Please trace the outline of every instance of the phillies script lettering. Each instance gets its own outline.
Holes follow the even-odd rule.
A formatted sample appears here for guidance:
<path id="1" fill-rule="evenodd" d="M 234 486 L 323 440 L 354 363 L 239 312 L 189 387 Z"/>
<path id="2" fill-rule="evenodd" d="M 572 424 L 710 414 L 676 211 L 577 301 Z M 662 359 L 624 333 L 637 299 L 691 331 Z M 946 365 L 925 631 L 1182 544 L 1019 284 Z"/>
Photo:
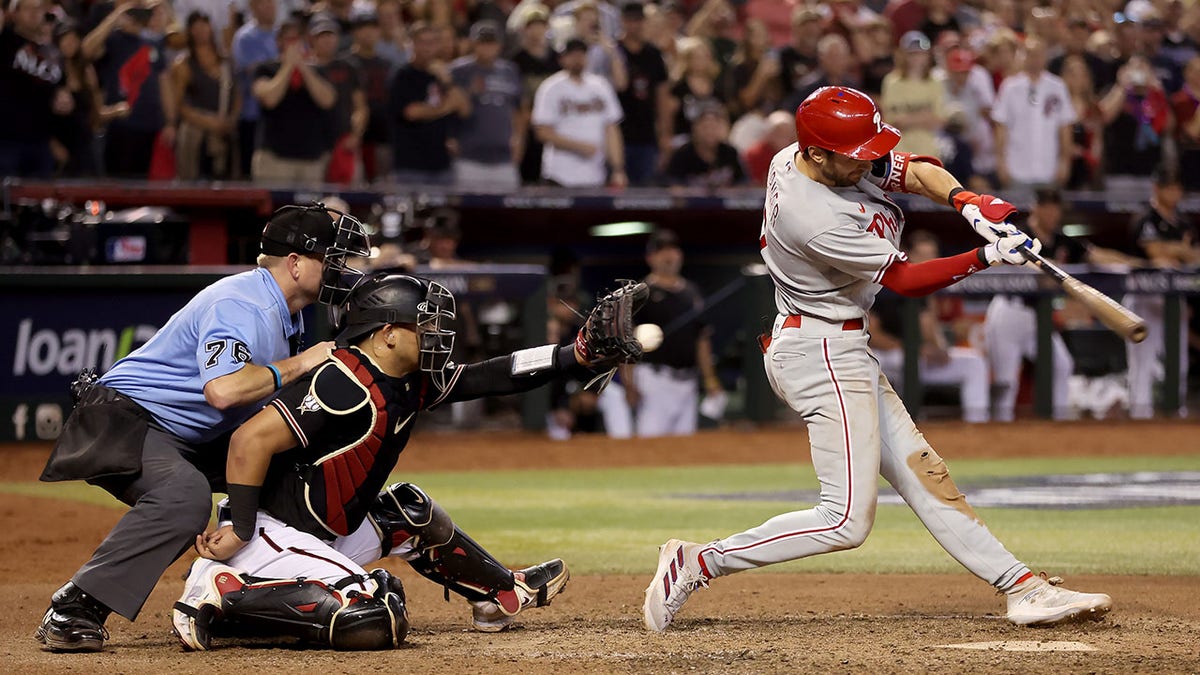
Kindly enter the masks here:
<path id="1" fill-rule="evenodd" d="M 873 217 L 872 222 L 868 225 L 866 229 L 882 239 L 891 239 L 891 235 L 897 234 L 899 230 L 896 219 L 892 216 L 877 212 Z"/>

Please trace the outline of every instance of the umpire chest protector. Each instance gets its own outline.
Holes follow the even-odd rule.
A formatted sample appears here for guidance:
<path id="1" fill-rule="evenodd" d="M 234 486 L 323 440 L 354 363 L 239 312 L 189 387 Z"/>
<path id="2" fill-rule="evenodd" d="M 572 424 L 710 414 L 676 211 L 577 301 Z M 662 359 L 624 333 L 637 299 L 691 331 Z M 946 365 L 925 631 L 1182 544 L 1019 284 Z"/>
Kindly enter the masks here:
<path id="1" fill-rule="evenodd" d="M 370 506 L 385 483 L 409 437 L 428 382 L 426 374 L 417 372 L 401 378 L 388 377 L 361 351 L 352 347 L 334 350 L 330 360 L 310 374 L 286 387 L 271 405 L 280 414 L 296 438 L 298 445 L 280 456 L 283 461 L 272 462 L 267 482 L 272 488 L 263 491 L 263 507 L 276 516 L 306 532 L 325 539 L 352 533 L 363 521 Z"/>

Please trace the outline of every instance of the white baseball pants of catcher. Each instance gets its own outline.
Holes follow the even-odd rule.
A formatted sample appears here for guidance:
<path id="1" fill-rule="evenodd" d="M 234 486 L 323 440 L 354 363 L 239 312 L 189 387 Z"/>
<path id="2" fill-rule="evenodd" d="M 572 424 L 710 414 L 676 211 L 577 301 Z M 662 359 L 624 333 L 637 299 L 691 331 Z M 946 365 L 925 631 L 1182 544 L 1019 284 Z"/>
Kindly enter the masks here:
<path id="1" fill-rule="evenodd" d="M 1036 312 L 1018 297 L 999 295 L 990 302 L 985 315 L 984 333 L 988 358 L 997 392 L 994 402 L 996 421 L 1009 422 L 1014 419 L 1022 363 L 1023 359 L 1035 359 L 1037 352 Z M 1069 401 L 1069 382 L 1074 370 L 1074 361 L 1061 336 L 1056 332 L 1051 336 L 1053 373 L 1052 398 L 1053 419 L 1069 419 L 1073 416 Z"/>
<path id="2" fill-rule="evenodd" d="M 934 363 L 927 359 L 921 359 L 919 371 L 920 380 L 923 384 L 959 387 L 963 422 L 984 423 L 990 420 L 990 376 L 987 360 L 979 351 L 966 347 L 949 347 L 946 363 Z M 874 354 L 884 374 L 892 381 L 898 383 L 903 392 L 904 359 L 904 349 L 873 349 Z"/>
<path id="3" fill-rule="evenodd" d="M 1140 343 L 1126 342 L 1130 404 L 1130 417 L 1134 419 L 1148 419 L 1154 417 L 1153 390 L 1155 381 L 1162 379 L 1165 372 L 1162 358 L 1165 353 L 1165 341 L 1164 310 L 1167 299 L 1160 295 L 1128 294 L 1123 301 L 1124 306 L 1141 316 L 1146 321 L 1147 337 Z M 1179 387 L 1180 415 L 1185 413 L 1187 375 L 1189 367 L 1187 305 L 1183 304 L 1181 311 L 1180 339 L 1181 353 Z M 1176 298 L 1171 301 L 1184 303 L 1184 298 Z"/>
<path id="4" fill-rule="evenodd" d="M 805 317 L 800 327 L 780 329 L 784 318 L 778 316 L 764 361 L 768 379 L 776 394 L 804 419 L 808 428 L 813 466 L 821 487 L 819 502 L 814 508 L 777 515 L 757 527 L 708 544 L 701 553 L 711 575 L 720 575 L 859 546 L 872 529 L 877 505 L 878 476 L 882 475 L 896 490 L 941 546 L 974 575 L 1004 591 L 1029 571 L 991 533 L 955 486 L 944 463 L 918 430 L 867 347 L 867 333 L 861 328 L 844 330 L 843 325 Z"/>
<path id="5" fill-rule="evenodd" d="M 367 574 L 363 566 L 380 559 L 382 548 L 378 533 L 367 519 L 351 534 L 327 541 L 289 526 L 261 509 L 258 513 L 254 535 L 248 543 L 232 557 L 221 563 L 199 558 L 195 565 L 224 564 L 248 575 L 271 579 L 286 579 L 303 578 L 321 581 L 331 586 L 349 576 Z M 346 588 L 367 593 L 374 593 L 375 581 L 364 579 Z M 412 551 L 411 545 L 404 543 L 389 554 L 403 558 Z M 217 527 L 228 525 L 231 521 L 222 521 Z"/>

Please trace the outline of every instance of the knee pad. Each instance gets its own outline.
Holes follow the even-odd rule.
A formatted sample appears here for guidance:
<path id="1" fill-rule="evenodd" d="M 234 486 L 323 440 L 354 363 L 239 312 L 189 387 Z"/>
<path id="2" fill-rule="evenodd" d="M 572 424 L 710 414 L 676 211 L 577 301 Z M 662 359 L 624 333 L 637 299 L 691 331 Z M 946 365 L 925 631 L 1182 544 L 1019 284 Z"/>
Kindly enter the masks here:
<path id="1" fill-rule="evenodd" d="M 382 556 L 386 557 L 393 550 L 407 542 L 417 551 L 443 545 L 451 540 L 456 529 L 449 515 L 417 486 L 410 483 L 396 483 L 387 487 L 377 496 L 368 513 L 369 519 L 380 536 Z"/>
<path id="2" fill-rule="evenodd" d="M 383 570 L 375 570 L 369 575 L 376 583 L 376 590 L 371 596 L 352 591 L 344 596 L 321 582 L 310 580 L 258 580 L 222 596 L 219 635 L 264 636 L 287 635 L 322 644 L 341 650 L 376 650 L 397 647 L 405 640 L 409 626 L 404 595 L 400 581 Z"/>
<path id="3" fill-rule="evenodd" d="M 339 650 L 379 650 L 399 647 L 405 640 L 409 627 L 404 591 L 400 581 L 385 570 L 375 569 L 369 575 L 378 585 L 372 596 L 353 594 L 347 605 L 334 614 L 331 619 L 328 636 L 330 646 Z"/>

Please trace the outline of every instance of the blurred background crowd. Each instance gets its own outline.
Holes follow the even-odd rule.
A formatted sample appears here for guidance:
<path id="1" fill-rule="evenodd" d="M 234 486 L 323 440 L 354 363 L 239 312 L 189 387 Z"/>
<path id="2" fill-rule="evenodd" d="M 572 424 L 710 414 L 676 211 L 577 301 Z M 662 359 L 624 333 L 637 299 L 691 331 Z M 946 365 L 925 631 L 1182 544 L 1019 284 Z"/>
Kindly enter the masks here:
<path id="1" fill-rule="evenodd" d="M 794 140 L 790 113 L 811 91 L 829 83 L 855 86 L 877 97 L 886 119 L 905 132 L 900 149 L 937 157 L 976 190 L 1053 184 L 1066 189 L 1149 189 L 1153 170 L 1164 162 L 1177 165 L 1188 190 L 1200 184 L 1200 3 L 1180 0 L 759 0 L 666 0 L 646 3 L 591 0 L 4 0 L 0 52 L 0 173 L 7 176 L 244 180 L 282 184 L 413 183 L 504 190 L 526 183 L 577 187 L 679 185 L 718 187 L 761 184 L 771 155 Z"/>

